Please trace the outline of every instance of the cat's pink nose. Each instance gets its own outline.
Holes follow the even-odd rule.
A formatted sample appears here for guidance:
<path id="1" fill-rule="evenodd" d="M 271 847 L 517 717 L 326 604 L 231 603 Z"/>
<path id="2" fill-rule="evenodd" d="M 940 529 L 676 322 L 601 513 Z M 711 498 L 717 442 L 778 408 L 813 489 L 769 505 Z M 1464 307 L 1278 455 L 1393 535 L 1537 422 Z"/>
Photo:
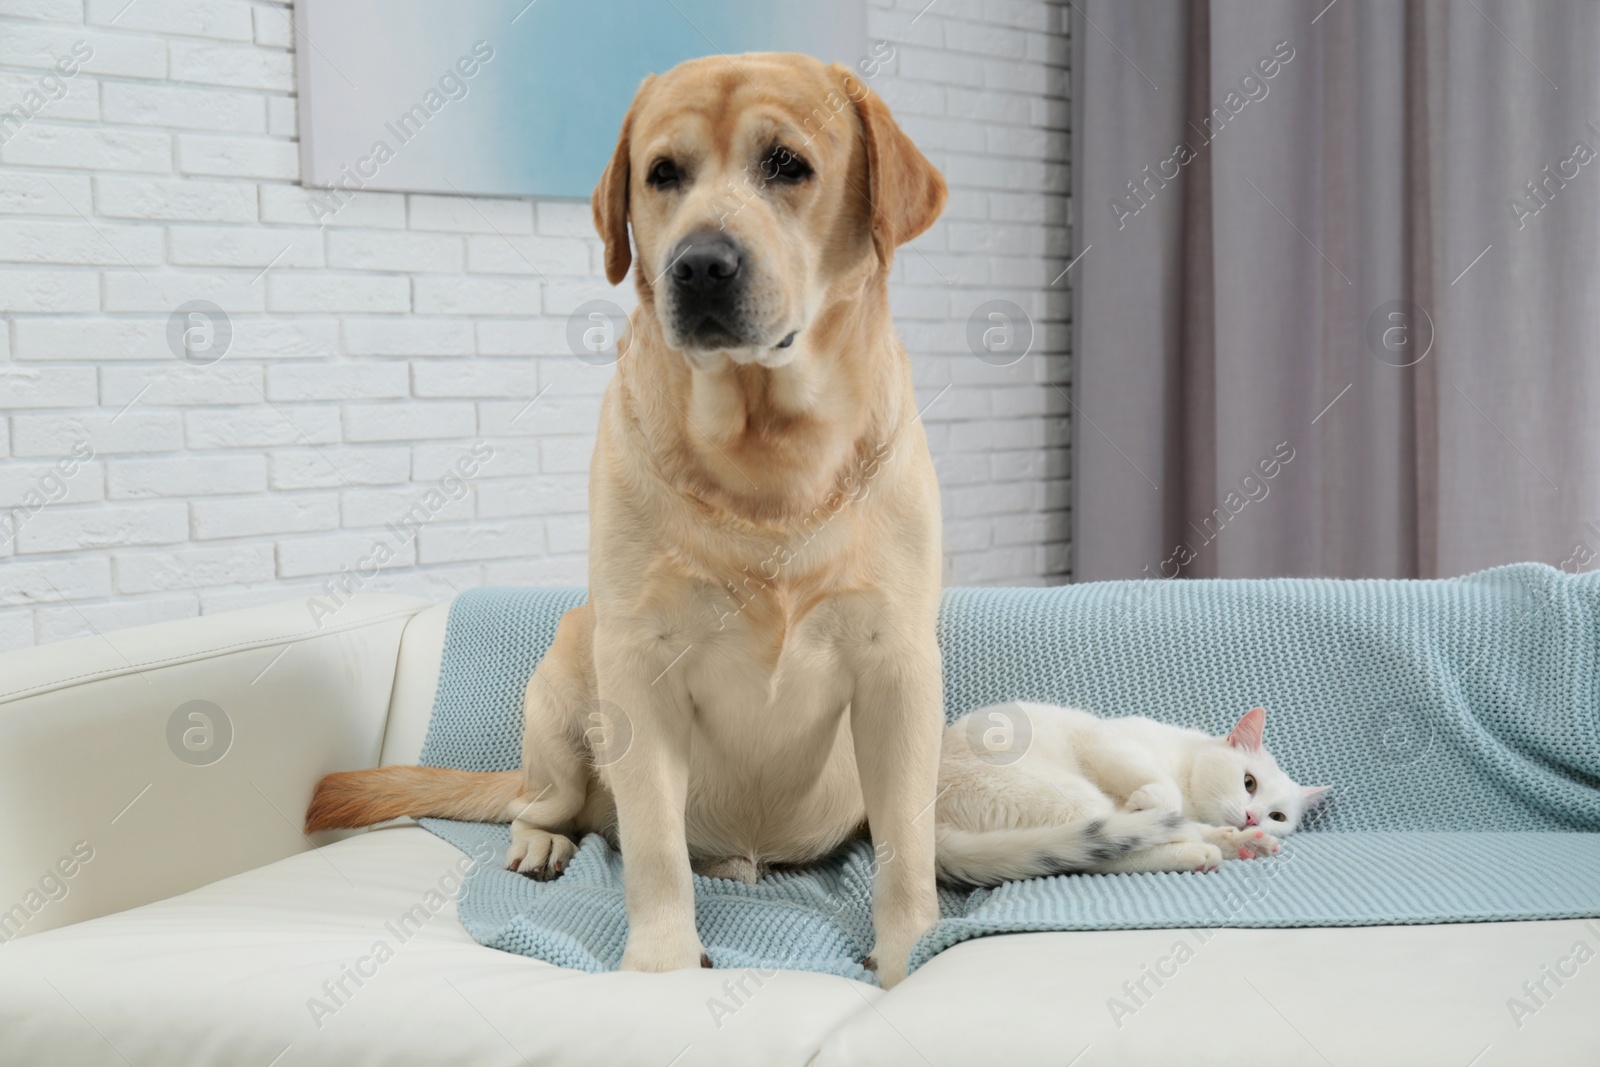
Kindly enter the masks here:
<path id="1" fill-rule="evenodd" d="M 1245 826 L 1249 827 L 1258 825 L 1259 820 L 1253 812 L 1247 812 Z"/>

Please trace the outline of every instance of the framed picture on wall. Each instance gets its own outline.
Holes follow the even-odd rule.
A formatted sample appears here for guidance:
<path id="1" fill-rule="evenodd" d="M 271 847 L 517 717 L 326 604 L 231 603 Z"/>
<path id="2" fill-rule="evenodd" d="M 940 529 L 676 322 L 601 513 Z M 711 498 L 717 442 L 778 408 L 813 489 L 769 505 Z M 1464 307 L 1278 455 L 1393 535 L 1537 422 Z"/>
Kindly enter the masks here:
<path id="1" fill-rule="evenodd" d="M 869 78 L 880 62 L 867 42 L 863 0 L 583 0 L 474 0 L 462 4 L 429 0 L 301 0 L 295 5 L 299 124 L 303 184 L 335 190 L 378 190 L 511 196 L 587 197 L 609 158 L 621 118 L 644 76 L 696 56 L 763 51 L 799 51 L 852 66 Z"/>

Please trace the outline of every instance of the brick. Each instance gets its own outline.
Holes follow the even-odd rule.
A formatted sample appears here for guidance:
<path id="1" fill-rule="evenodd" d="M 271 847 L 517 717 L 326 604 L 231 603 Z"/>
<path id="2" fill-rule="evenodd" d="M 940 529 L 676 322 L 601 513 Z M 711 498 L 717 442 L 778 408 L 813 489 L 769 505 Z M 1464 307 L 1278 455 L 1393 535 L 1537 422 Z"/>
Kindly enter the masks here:
<path id="1" fill-rule="evenodd" d="M 178 169 L 185 174 L 239 177 L 294 179 L 299 175 L 298 147 L 294 142 L 261 138 L 227 137 L 192 134 L 178 134 L 176 140 Z"/>
<path id="2" fill-rule="evenodd" d="M 16 18 L 24 18 L 77 23 L 83 20 L 82 0 L 0 0 L 0 15 Z"/>
<path id="3" fill-rule="evenodd" d="M 416 356 L 473 354 L 475 348 L 474 323 L 469 319 L 375 317 L 371 318 L 349 317 L 343 321 L 343 338 L 346 351 L 353 355 Z"/>
<path id="4" fill-rule="evenodd" d="M 284 449 L 269 453 L 269 485 L 273 490 L 389 485 L 407 482 L 410 476 L 411 454 L 405 447 L 382 447 L 358 448 L 345 446 L 327 449 Z"/>
<path id="5" fill-rule="evenodd" d="M 543 519 L 514 519 L 491 523 L 431 526 L 423 528 L 419 536 L 419 561 L 423 563 L 453 562 L 535 556 L 541 554 L 544 548 Z"/>
<path id="6" fill-rule="evenodd" d="M 0 363 L 0 406 L 11 411 L 29 408 L 75 408 L 94 407 L 97 403 L 94 367 L 34 367 Z"/>
<path id="7" fill-rule="evenodd" d="M 280 581 L 260 588 L 237 590 L 200 590 L 201 615 L 233 611 L 273 604 L 295 599 L 305 599 L 323 594 L 319 583 Z M 308 608 L 307 621 L 312 621 Z"/>
<path id="8" fill-rule="evenodd" d="M 192 531 L 195 540 L 204 540 L 332 530 L 338 526 L 338 495 L 331 493 L 300 494 L 296 493 L 251 498 L 245 497 L 199 500 L 191 504 Z"/>
<path id="9" fill-rule="evenodd" d="M 104 119 L 108 122 L 239 133 L 266 133 L 266 110 L 259 95 L 173 85 L 124 82 L 106 82 L 100 96 Z"/>
<path id="10" fill-rule="evenodd" d="M 177 500 L 137 504 L 107 504 L 44 509 L 32 516 L 18 532 L 16 546 L 19 554 L 46 552 L 100 549 L 123 546 L 172 544 L 184 542 L 188 537 L 187 505 Z"/>
<path id="11" fill-rule="evenodd" d="M 70 452 L 50 461 L 42 460 L 26 464 L 8 464 L 0 468 L 0 518 L 25 526 L 33 511 L 62 504 L 94 503 L 105 499 L 105 473 L 103 463 L 82 461 Z M 10 526 L 0 521 L 0 539 L 10 538 Z M 27 509 L 8 513 L 3 508 Z"/>
<path id="12" fill-rule="evenodd" d="M 230 455 L 226 456 L 185 456 L 173 458 L 113 460 L 107 467 L 107 495 L 109 499 L 182 498 L 266 491 L 267 485 L 265 457 L 252 455 Z"/>
<path id="13" fill-rule="evenodd" d="M 0 610 L 0 652 L 19 650 L 33 646 L 36 640 L 33 617 L 33 613 L 26 609 Z"/>
<path id="14" fill-rule="evenodd" d="M 36 119 L 48 121 L 64 120 L 93 121 L 100 119 L 100 82 L 81 73 L 69 78 L 63 77 L 56 72 L 18 72 L 0 71 L 0 113 L 9 118 L 15 114 L 13 108 L 20 105 Z M 41 78 L 52 78 L 48 85 L 41 85 Z"/>
<path id="15" fill-rule="evenodd" d="M 403 568 L 391 571 L 386 569 L 362 586 L 363 591 L 422 597 L 436 603 L 447 603 L 466 591 L 481 584 L 478 565 L 471 564 L 463 566 L 436 566 L 425 568 Z"/>
<path id="16" fill-rule="evenodd" d="M 410 284 L 405 277 L 320 274 L 274 273 L 268 275 L 268 308 L 280 312 L 407 312 L 411 310 Z"/>
<path id="17" fill-rule="evenodd" d="M 54 126 L 35 121 L 23 127 L 0 148 L 0 160 L 7 164 L 79 169 L 170 173 L 172 169 L 171 136 L 161 133 L 78 126 Z"/>
<path id="18" fill-rule="evenodd" d="M 26 215 L 69 216 L 75 219 L 92 211 L 90 178 L 85 175 L 55 174 L 39 174 L 23 172 L 0 173 L 0 215 Z"/>
<path id="19" fill-rule="evenodd" d="M 288 407 L 264 404 L 252 408 L 220 410 L 192 410 L 184 413 L 185 440 L 188 448 L 245 448 L 334 443 L 339 440 L 338 410 L 331 407 Z"/>
<path id="20" fill-rule="evenodd" d="M 410 392 L 406 366 L 402 363 L 319 364 L 276 365 L 267 369 L 267 396 L 274 401 L 343 400 L 369 400 L 403 398 Z"/>
<path id="21" fill-rule="evenodd" d="M 0 606 L 47 604 L 61 604 L 63 596 L 71 601 L 106 596 L 111 592 L 111 565 L 105 557 L 81 557 L 70 559 L 27 561 L 21 560 L 8 561 L 0 571 Z"/>
<path id="22" fill-rule="evenodd" d="M 472 403 L 390 403 L 386 404 L 346 404 L 343 408 L 344 439 L 354 442 L 371 441 L 402 441 L 474 436 L 477 416 Z"/>
<path id="23" fill-rule="evenodd" d="M 0 270 L 0 312 L 17 313 L 81 312 L 98 310 L 100 296 L 96 277 L 92 274 L 39 270 Z"/>
<path id="24" fill-rule="evenodd" d="M 339 330 L 336 318 L 291 317 L 234 318 L 234 346 L 230 355 L 235 358 L 262 358 L 274 360 L 330 357 L 339 353 Z"/>
<path id="25" fill-rule="evenodd" d="M 208 300 L 223 308 L 231 316 L 241 313 L 263 311 L 265 304 L 265 287 L 255 277 L 259 272 L 237 273 L 186 271 L 181 273 L 110 271 L 101 274 L 103 307 L 107 312 L 147 312 L 169 314 L 179 306 L 193 300 Z"/>
<path id="26" fill-rule="evenodd" d="M 611 287 L 601 278 L 570 281 L 554 281 L 542 286 L 542 309 L 546 316 L 567 316 L 583 303 L 594 300 L 606 300 L 630 314 L 637 304 L 637 299 L 630 286 Z"/>
<path id="27" fill-rule="evenodd" d="M 403 229 L 406 224 L 405 195 L 399 194 L 362 191 L 353 193 L 289 186 L 264 184 L 259 187 L 262 222 L 317 226 Z"/>
<path id="28" fill-rule="evenodd" d="M 553 516 L 545 519 L 547 550 L 554 554 L 584 553 L 587 549 L 589 538 L 589 523 L 586 515 L 575 515 L 571 516 Z"/>
<path id="29" fill-rule="evenodd" d="M 252 40 L 251 6 L 239 0 L 163 0 L 159 3 L 130 3 L 126 0 L 86 0 L 85 21 L 90 24 L 113 26 L 124 31 L 140 31 L 241 41 Z"/>
<path id="30" fill-rule="evenodd" d="M 538 392 L 537 365 L 527 362 L 497 361 L 430 361 L 418 360 L 411 363 L 412 391 L 417 397 L 531 397 Z"/>
<path id="31" fill-rule="evenodd" d="M 597 236 L 593 221 L 591 205 L 586 201 L 540 201 L 535 205 L 538 232 L 548 236 L 590 238 Z"/>
<path id="32" fill-rule="evenodd" d="M 78 222 L 65 222 L 0 219 L 0 261 L 38 263 L 127 266 L 155 265 L 162 261 L 161 233 L 154 228 L 100 224 L 93 226 Z"/>
<path id="33" fill-rule="evenodd" d="M 54 458 L 68 453 L 79 442 L 88 441 L 98 454 L 145 452 L 171 452 L 183 448 L 181 417 L 175 413 L 142 412 L 135 409 L 125 412 L 96 412 L 67 415 L 21 415 L 12 417 L 12 451 L 17 456 L 48 456 Z"/>
<path id="34" fill-rule="evenodd" d="M 14 326 L 16 359 L 59 360 L 91 360 L 114 359 L 166 360 L 176 358 L 168 346 L 165 320 L 126 319 L 102 320 L 73 318 L 69 319 L 19 319 Z"/>
<path id="35" fill-rule="evenodd" d="M 298 126 L 295 99 L 290 97 L 279 97 L 275 96 L 266 98 L 266 128 L 268 133 L 275 136 L 298 137 Z M 288 188 L 279 186 L 273 188 Z"/>
<path id="36" fill-rule="evenodd" d="M 588 584 L 586 558 L 580 555 L 486 563 L 483 569 L 483 583 L 489 585 L 559 586 Z"/>
<path id="37" fill-rule="evenodd" d="M 487 518 L 544 514 L 579 513 L 586 511 L 588 500 L 588 479 L 580 475 L 545 475 L 534 479 L 487 479 L 478 484 L 478 515 Z"/>
<path id="38" fill-rule="evenodd" d="M 484 401 L 479 406 L 479 435 L 493 439 L 503 436 L 573 433 L 593 433 L 598 423 L 601 399 L 594 396 L 556 396 L 553 392 L 544 396 L 531 406 L 525 401 Z"/>
<path id="39" fill-rule="evenodd" d="M 116 631 L 181 618 L 190 618 L 198 614 L 198 600 L 192 593 L 174 596 L 143 598 L 108 603 L 38 608 L 35 613 L 37 631 L 40 644 L 89 636 L 98 636 L 115 648 L 117 644 Z"/>
<path id="40" fill-rule="evenodd" d="M 572 357 L 565 320 L 540 319 L 480 320 L 477 324 L 477 346 L 480 354 L 497 356 L 558 355 Z"/>
<path id="41" fill-rule="evenodd" d="M 539 473 L 539 441 L 532 439 L 503 439 L 491 441 L 485 440 L 480 443 L 489 449 L 489 455 L 479 462 L 479 474 L 501 477 L 530 475 Z M 454 467 L 468 446 L 455 442 L 451 443 L 419 443 L 411 448 L 411 478 L 418 482 L 436 482 Z"/>
<path id="42" fill-rule="evenodd" d="M 170 45 L 170 75 L 173 81 L 202 83 L 240 88 L 294 92 L 293 54 L 250 47 L 173 41 Z"/>
<path id="43" fill-rule="evenodd" d="M 322 235 L 318 231 L 289 228 L 171 227 L 168 232 L 171 262 L 177 265 L 246 267 L 281 269 L 319 267 L 323 265 Z"/>
<path id="44" fill-rule="evenodd" d="M 88 74 L 161 80 L 167 73 L 167 46 L 164 41 L 149 37 L 88 32 L 81 27 L 32 26 L 12 23 L 0 37 L 0 67 L 53 68 L 60 62 L 74 56 L 74 45 L 81 40 L 92 48 L 93 56 L 81 64 L 81 70 Z"/>
<path id="45" fill-rule="evenodd" d="M 475 510 L 471 493 L 462 489 L 462 483 L 453 480 L 449 487 L 440 484 L 449 474 L 459 478 L 456 465 L 469 457 L 467 446 L 454 445 L 454 455 L 447 465 L 424 482 L 395 488 L 375 489 L 346 489 L 341 498 L 341 516 L 344 527 L 386 528 L 392 525 L 404 529 L 408 524 L 471 520 Z"/>
<path id="46" fill-rule="evenodd" d="M 290 49 L 294 46 L 293 16 L 282 7 L 256 7 L 254 11 L 254 40 L 256 44 L 267 47 Z"/>
<path id="47" fill-rule="evenodd" d="M 303 577 L 311 575 L 335 574 L 344 569 L 368 571 L 376 562 L 385 567 L 403 567 L 416 563 L 415 543 L 404 541 L 385 531 L 284 540 L 279 543 L 277 572 L 280 577 Z"/>
<path id="48" fill-rule="evenodd" d="M 584 275 L 590 273 L 590 243 L 576 239 L 539 236 L 517 237 L 494 235 L 468 237 L 467 265 L 469 270 L 476 273 L 551 275 Z"/>
<path id="49" fill-rule="evenodd" d="M 460 237 L 414 233 L 379 233 L 355 231 L 335 231 L 329 233 L 327 240 L 328 265 L 333 268 L 378 271 L 401 271 L 423 273 L 461 273 L 464 260 L 464 246 Z"/>
<path id="50" fill-rule="evenodd" d="M 586 436 L 546 436 L 539 440 L 541 460 L 540 470 L 547 473 L 587 473 L 595 444 L 594 438 Z"/>
<path id="51" fill-rule="evenodd" d="M 121 218 L 223 222 L 255 222 L 257 213 L 255 191 L 252 186 L 232 183 L 105 177 L 96 180 L 95 199 L 97 214 L 108 217 Z"/>
<path id="52" fill-rule="evenodd" d="M 470 233 L 529 234 L 533 233 L 533 203 L 525 199 L 501 199 L 413 194 L 409 198 L 409 225 L 411 229 Z"/>
<path id="53" fill-rule="evenodd" d="M 540 286 L 538 281 L 517 279 L 420 277 L 414 280 L 416 309 L 418 314 L 496 314 L 500 315 L 537 314 L 540 307 Z"/>
<path id="54" fill-rule="evenodd" d="M 113 574 L 117 593 L 135 594 L 271 581 L 275 575 L 274 551 L 271 545 L 189 546 L 178 552 L 117 552 L 112 555 Z"/>
<path id="55" fill-rule="evenodd" d="M 100 368 L 100 403 L 117 411 L 132 403 L 149 408 L 155 407 L 261 403 L 262 369 L 258 366 L 234 363 L 226 359 L 216 364 L 197 366 L 174 360 L 169 367 L 154 368 L 139 366 L 108 366 Z"/>

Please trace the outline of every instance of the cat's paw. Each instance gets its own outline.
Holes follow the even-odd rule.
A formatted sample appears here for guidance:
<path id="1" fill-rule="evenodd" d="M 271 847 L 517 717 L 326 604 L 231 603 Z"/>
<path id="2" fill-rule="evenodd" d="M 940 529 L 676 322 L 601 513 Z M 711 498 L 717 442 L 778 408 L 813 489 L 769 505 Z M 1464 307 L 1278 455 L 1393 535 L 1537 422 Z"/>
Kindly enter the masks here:
<path id="1" fill-rule="evenodd" d="M 1153 810 L 1179 813 L 1183 811 L 1183 797 L 1175 784 L 1163 782 L 1151 782 L 1130 794 L 1126 806 L 1129 811 Z"/>
<path id="2" fill-rule="evenodd" d="M 1224 855 L 1244 860 L 1275 854 L 1280 848 L 1278 838 L 1262 830 L 1251 828 L 1241 830 L 1230 826 L 1220 827 L 1208 827 L 1204 834 L 1205 840 L 1217 846 Z"/>
<path id="3" fill-rule="evenodd" d="M 1198 872 L 1209 872 L 1217 870 L 1222 863 L 1223 853 L 1218 846 L 1205 843 L 1191 843 L 1178 846 L 1176 854 L 1178 862 L 1182 867 Z"/>

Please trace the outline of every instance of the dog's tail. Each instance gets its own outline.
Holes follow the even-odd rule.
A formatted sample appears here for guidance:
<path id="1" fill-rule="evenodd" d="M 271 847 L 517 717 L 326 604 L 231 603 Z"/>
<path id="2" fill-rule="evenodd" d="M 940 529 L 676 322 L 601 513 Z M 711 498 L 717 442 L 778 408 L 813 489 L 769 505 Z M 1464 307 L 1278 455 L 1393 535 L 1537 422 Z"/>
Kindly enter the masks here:
<path id="1" fill-rule="evenodd" d="M 415 766 L 390 766 L 373 769 L 331 773 L 319 781 L 306 814 L 305 831 L 361 827 L 403 816 L 449 818 L 469 821 L 508 822 L 508 806 L 522 788 L 523 772 L 471 772 L 448 768 Z"/>
<path id="2" fill-rule="evenodd" d="M 1156 811 L 1119 812 L 1062 824 L 971 831 L 940 824 L 936 829 L 936 859 L 939 875 L 947 882 L 990 887 L 1004 881 L 1064 873 L 1100 870 L 1111 860 L 1172 839 L 1176 830 L 1186 821 L 1181 815 Z"/>

